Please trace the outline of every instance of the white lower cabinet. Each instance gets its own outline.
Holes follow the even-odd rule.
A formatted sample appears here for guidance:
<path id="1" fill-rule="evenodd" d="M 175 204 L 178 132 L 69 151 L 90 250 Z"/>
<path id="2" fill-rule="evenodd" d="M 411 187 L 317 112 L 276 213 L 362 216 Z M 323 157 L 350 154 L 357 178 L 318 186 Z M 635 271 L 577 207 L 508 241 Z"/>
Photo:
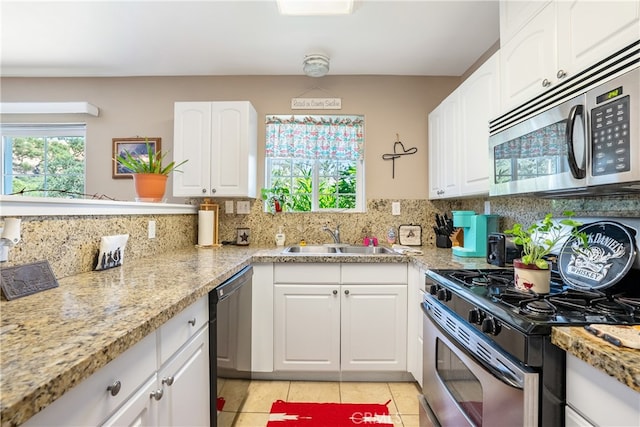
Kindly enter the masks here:
<path id="1" fill-rule="evenodd" d="M 72 389 L 26 422 L 22 426 L 93 426 L 97 425 L 114 426 L 209 426 L 208 300 L 206 295 L 166 323 Z M 167 349 L 172 349 L 172 354 L 167 353 Z"/>
<path id="2" fill-rule="evenodd" d="M 407 370 L 419 384 L 422 388 L 422 372 L 423 366 L 422 362 L 423 350 L 423 313 L 421 307 L 424 291 L 424 277 L 425 271 L 416 266 L 409 265 L 408 274 L 408 311 L 407 315 L 408 319 L 407 332 L 408 337 L 407 348 Z"/>
<path id="3" fill-rule="evenodd" d="M 157 388 L 157 376 L 155 375 L 150 379 L 114 414 L 103 424 L 103 427 L 120 426 L 150 426 L 157 425 L 158 421 L 157 415 L 157 403 L 150 397 L 152 393 L 156 392 Z"/>
<path id="4" fill-rule="evenodd" d="M 311 264 L 281 265 L 274 265 L 274 371 L 406 371 L 407 325 L 407 264 L 337 264 L 329 265 Z"/>
<path id="5" fill-rule="evenodd" d="M 565 414 L 567 426 L 640 426 L 640 394 L 634 390 L 598 369 L 570 354 L 566 355 L 566 392 L 567 410 Z"/>
<path id="6" fill-rule="evenodd" d="M 158 425 L 165 426 L 209 426 L 209 380 L 208 327 L 204 327 L 158 372 L 158 390 L 161 390 L 162 396 L 158 403 Z"/>

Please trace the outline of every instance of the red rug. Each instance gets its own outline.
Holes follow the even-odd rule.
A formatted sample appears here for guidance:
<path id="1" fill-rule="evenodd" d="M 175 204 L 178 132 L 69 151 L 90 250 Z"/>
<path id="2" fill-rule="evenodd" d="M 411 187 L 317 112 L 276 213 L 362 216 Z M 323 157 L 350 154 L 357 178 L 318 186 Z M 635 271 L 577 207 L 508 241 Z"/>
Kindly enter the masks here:
<path id="1" fill-rule="evenodd" d="M 292 427 L 296 426 L 307 427 L 347 427 L 360 426 L 393 427 L 393 423 L 387 406 L 390 400 L 383 404 L 337 403 L 320 403 L 286 402 L 278 399 L 272 405 L 267 427 Z"/>

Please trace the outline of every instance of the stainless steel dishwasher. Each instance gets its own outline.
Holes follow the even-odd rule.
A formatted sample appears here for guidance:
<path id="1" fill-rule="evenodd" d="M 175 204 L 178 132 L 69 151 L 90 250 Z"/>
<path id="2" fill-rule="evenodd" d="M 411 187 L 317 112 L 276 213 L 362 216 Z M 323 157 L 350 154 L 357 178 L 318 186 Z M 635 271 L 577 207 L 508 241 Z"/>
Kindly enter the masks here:
<path id="1" fill-rule="evenodd" d="M 252 282 L 253 269 L 249 265 L 217 287 L 209 293 L 210 341 L 210 379 L 211 391 L 210 418 L 212 427 L 232 426 L 246 398 L 251 376 L 251 316 Z"/>

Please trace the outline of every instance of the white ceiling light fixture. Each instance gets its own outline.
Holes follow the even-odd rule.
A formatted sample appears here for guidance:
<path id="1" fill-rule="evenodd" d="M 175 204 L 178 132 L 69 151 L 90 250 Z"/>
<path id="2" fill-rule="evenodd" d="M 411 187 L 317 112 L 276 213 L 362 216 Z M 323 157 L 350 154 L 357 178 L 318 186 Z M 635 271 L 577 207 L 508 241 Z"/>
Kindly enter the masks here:
<path id="1" fill-rule="evenodd" d="M 323 54 L 309 54 L 304 57 L 303 63 L 303 70 L 306 75 L 310 77 L 323 77 L 328 73 L 329 69 L 329 57 Z"/>
<path id="2" fill-rule="evenodd" d="M 309 16 L 320 15 L 333 15 L 352 14 L 354 0 L 277 0 L 278 7 L 280 14 L 285 15 Z"/>

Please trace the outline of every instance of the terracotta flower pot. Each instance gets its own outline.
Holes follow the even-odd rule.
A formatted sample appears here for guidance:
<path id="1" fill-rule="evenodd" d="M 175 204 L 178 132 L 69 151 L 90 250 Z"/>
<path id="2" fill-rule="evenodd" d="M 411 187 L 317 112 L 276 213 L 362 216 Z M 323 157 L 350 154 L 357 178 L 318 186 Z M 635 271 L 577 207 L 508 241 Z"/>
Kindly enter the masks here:
<path id="1" fill-rule="evenodd" d="M 133 174 L 133 178 L 137 197 L 136 196 L 136 201 L 145 202 L 163 202 L 168 175 L 145 173 L 143 174 Z"/>
<path id="2" fill-rule="evenodd" d="M 546 294 L 550 292 L 551 269 L 540 269 L 534 264 L 524 264 L 519 258 L 513 261 L 514 270 L 515 286 L 518 290 L 534 292 L 538 294 Z"/>

